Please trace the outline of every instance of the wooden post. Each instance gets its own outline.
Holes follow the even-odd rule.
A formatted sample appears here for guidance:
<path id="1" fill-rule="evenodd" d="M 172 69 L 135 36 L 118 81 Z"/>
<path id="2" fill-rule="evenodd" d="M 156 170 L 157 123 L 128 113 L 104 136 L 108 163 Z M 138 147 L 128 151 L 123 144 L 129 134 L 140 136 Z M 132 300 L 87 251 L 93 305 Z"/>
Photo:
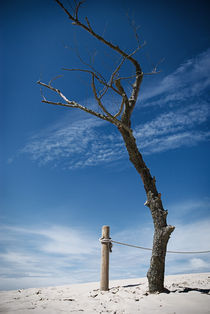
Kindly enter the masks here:
<path id="1" fill-rule="evenodd" d="M 103 226 L 102 229 L 102 235 L 101 242 L 102 246 L 101 251 L 101 275 L 100 290 L 103 291 L 108 291 L 109 289 L 109 260 L 110 244 L 108 241 L 110 237 L 110 227 L 108 226 Z M 105 240 L 103 243 L 103 239 Z M 106 241 L 107 239 L 107 243 Z"/>

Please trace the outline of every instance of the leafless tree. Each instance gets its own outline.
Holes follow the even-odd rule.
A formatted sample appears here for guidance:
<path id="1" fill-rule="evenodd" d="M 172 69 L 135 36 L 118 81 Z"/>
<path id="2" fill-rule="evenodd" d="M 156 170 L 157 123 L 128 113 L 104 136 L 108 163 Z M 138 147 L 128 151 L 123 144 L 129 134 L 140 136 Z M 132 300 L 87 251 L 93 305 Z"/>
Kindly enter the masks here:
<path id="1" fill-rule="evenodd" d="M 154 227 L 153 247 L 149 270 L 147 274 L 150 294 L 151 293 L 164 291 L 164 283 L 165 261 L 168 240 L 175 227 L 167 224 L 167 210 L 164 210 L 161 198 L 161 194 L 157 192 L 155 177 L 152 177 L 149 169 L 146 165 L 138 148 L 136 142 L 131 126 L 131 117 L 135 107 L 138 98 L 140 87 L 144 74 L 139 63 L 134 57 L 135 53 L 141 48 L 137 33 L 135 33 L 137 39 L 138 47 L 131 53 L 127 53 L 118 46 L 107 40 L 93 29 L 89 20 L 85 16 L 85 22 L 82 22 L 78 15 L 82 2 L 75 2 L 75 7 L 70 10 L 66 8 L 60 0 L 55 0 L 60 7 L 63 9 L 74 26 L 75 25 L 83 29 L 96 39 L 120 56 L 120 61 L 114 70 L 111 73 L 108 81 L 90 65 L 87 69 L 67 69 L 70 71 L 79 71 L 88 73 L 90 75 L 93 94 L 100 110 L 97 111 L 82 105 L 75 101 L 68 98 L 58 89 L 52 86 L 52 82 L 46 84 L 38 80 L 38 84 L 54 92 L 60 97 L 61 101 L 57 102 L 48 100 L 43 96 L 42 102 L 59 106 L 63 106 L 71 108 L 77 108 L 99 118 L 107 121 L 115 125 L 121 134 L 131 162 L 140 176 L 147 196 L 147 199 L 144 205 L 149 207 L 153 219 Z M 114 114 L 104 103 L 104 96 L 110 91 L 114 92 L 121 100 L 118 109 Z M 120 76 L 120 71 L 125 62 L 128 63 L 133 71 L 134 75 L 129 77 L 132 81 L 132 88 L 129 94 L 125 87 L 126 78 Z M 102 87 L 99 91 L 98 86 Z M 156 67 L 153 71 L 156 72 Z"/>

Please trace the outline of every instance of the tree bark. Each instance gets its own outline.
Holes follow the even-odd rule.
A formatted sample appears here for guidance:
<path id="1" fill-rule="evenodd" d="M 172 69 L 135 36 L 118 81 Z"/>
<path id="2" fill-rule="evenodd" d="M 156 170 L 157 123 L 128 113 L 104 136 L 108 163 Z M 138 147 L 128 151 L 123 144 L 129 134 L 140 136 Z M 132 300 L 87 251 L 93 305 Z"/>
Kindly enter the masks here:
<path id="1" fill-rule="evenodd" d="M 125 143 L 126 148 L 128 152 L 130 161 L 134 166 L 140 175 L 143 182 L 144 186 L 147 196 L 147 200 L 144 204 L 150 208 L 150 209 L 153 220 L 154 226 L 154 231 L 153 244 L 152 255 L 150 263 L 150 267 L 148 271 L 147 275 L 149 286 L 149 293 L 164 292 L 164 283 L 165 263 L 165 259 L 167 247 L 167 244 L 171 234 L 175 228 L 174 226 L 167 225 L 167 210 L 164 210 L 161 198 L 161 194 L 157 190 L 155 177 L 151 177 L 150 171 L 145 164 L 141 154 L 137 147 L 135 138 L 132 133 L 128 132 L 122 128 L 118 128 L 121 134 Z"/>

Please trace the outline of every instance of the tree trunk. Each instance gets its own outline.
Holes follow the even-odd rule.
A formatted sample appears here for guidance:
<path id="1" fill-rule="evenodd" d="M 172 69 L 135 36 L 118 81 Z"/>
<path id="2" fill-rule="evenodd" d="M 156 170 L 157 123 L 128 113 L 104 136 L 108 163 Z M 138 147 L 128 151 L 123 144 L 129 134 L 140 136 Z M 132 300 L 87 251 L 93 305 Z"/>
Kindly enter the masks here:
<path id="1" fill-rule="evenodd" d="M 164 291 L 164 283 L 165 261 L 166 252 L 167 248 L 167 244 L 171 234 L 175 228 L 174 226 L 167 225 L 167 210 L 164 210 L 161 199 L 161 194 L 157 190 L 155 177 L 151 177 L 150 170 L 146 166 L 144 161 L 137 147 L 135 138 L 132 133 L 130 133 L 123 128 L 118 128 L 121 134 L 125 143 L 129 156 L 130 160 L 140 175 L 143 182 L 144 186 L 147 196 L 147 200 L 144 204 L 150 208 L 150 209 L 153 220 L 154 226 L 154 231 L 153 244 L 152 255 L 150 263 L 150 267 L 148 271 L 147 275 L 149 286 L 149 292 L 151 293 L 160 292 Z"/>
<path id="2" fill-rule="evenodd" d="M 153 179 L 149 170 L 146 166 L 140 153 L 137 147 L 135 139 L 130 128 L 130 122 L 131 116 L 137 101 L 141 83 L 144 75 L 139 63 L 133 56 L 141 47 L 138 39 L 138 35 L 136 34 L 138 45 L 137 49 L 130 54 L 120 49 L 118 45 L 115 45 L 94 31 L 87 17 L 85 19 L 87 24 L 83 24 L 78 18 L 78 11 L 80 6 L 83 1 L 79 2 L 75 1 L 75 9 L 72 14 L 63 4 L 60 0 L 55 0 L 58 4 L 65 12 L 73 24 L 82 28 L 95 38 L 117 53 L 121 55 L 122 59 L 120 63 L 112 73 L 108 83 L 100 73 L 96 72 L 92 66 L 87 64 L 90 70 L 78 69 L 65 69 L 71 71 L 82 71 L 91 74 L 92 78 L 91 84 L 95 99 L 103 113 L 100 113 L 67 98 L 60 90 L 53 87 L 50 83 L 46 84 L 38 81 L 38 84 L 55 92 L 60 96 L 63 102 L 55 102 L 46 100 L 44 96 L 42 102 L 62 106 L 73 108 L 77 108 L 104 120 L 108 121 L 117 126 L 124 140 L 129 156 L 130 160 L 140 175 L 147 195 L 147 200 L 145 205 L 149 207 L 152 215 L 155 232 L 154 230 L 153 247 L 150 268 L 147 275 L 149 283 L 149 292 L 160 292 L 164 290 L 164 280 L 165 258 L 168 240 L 175 227 L 167 225 L 166 219 L 167 217 L 167 212 L 163 207 L 161 199 L 161 195 L 157 190 L 154 176 Z M 129 61 L 135 68 L 135 79 L 132 88 L 131 96 L 128 97 L 121 81 L 120 73 L 119 73 L 124 61 Z M 109 91 L 114 92 L 116 95 L 121 96 L 122 102 L 118 112 L 113 116 L 102 103 L 102 97 Z M 96 80 L 98 84 L 103 86 L 103 91 L 98 93 L 95 83 Z M 121 116 L 121 120 L 116 118 Z"/>

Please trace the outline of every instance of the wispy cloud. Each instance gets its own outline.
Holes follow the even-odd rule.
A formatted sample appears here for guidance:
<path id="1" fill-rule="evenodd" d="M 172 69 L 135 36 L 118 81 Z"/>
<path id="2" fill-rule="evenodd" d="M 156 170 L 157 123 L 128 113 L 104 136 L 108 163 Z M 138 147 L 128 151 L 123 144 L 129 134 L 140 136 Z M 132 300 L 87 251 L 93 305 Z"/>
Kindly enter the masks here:
<path id="1" fill-rule="evenodd" d="M 135 278 L 145 276 L 149 267 L 151 254 L 151 251 L 146 251 L 135 248 L 131 248 L 124 246 L 114 244 L 113 253 L 111 256 L 110 271 L 114 278 L 124 278 L 131 277 Z M 210 238 L 209 226 L 210 220 L 205 221 L 200 221 L 196 223 L 191 223 L 187 225 L 183 224 L 176 225 L 176 228 L 169 242 L 168 250 L 183 251 L 196 251 L 209 250 L 209 236 Z M 202 254 L 173 254 L 168 252 L 166 262 L 166 274 L 188 273 L 199 272 L 206 272 L 210 271 L 210 253 Z M 121 242 L 148 247 L 152 247 L 153 226 L 148 226 L 145 230 L 143 226 L 139 226 L 139 231 L 136 225 L 135 232 L 135 236 L 134 233 L 132 238 L 129 234 L 133 230 L 123 230 L 119 236 L 119 234 L 113 235 L 113 239 Z"/>
<path id="2" fill-rule="evenodd" d="M 100 245 L 97 238 L 90 234 L 84 233 L 81 229 L 67 228 L 60 226 L 49 226 L 46 228 L 23 228 L 7 226 L 1 226 L 1 233 L 4 234 L 0 241 L 1 246 L 0 263 L 1 268 L 0 273 L 1 282 L 0 289 L 11 289 L 44 285 L 45 286 L 50 285 L 75 283 L 98 280 L 97 275 L 99 267 L 99 263 Z"/>
<path id="3" fill-rule="evenodd" d="M 93 118 L 88 118 L 86 119 L 78 120 L 70 124 L 67 120 L 63 123 L 59 123 L 58 126 L 43 132 L 30 140 L 20 152 L 30 154 L 33 160 L 38 162 L 41 166 L 47 163 L 53 163 L 55 166 L 61 159 L 65 168 L 74 168 L 97 165 L 104 162 L 108 162 L 112 160 L 116 160 L 121 158 L 120 154 L 117 154 L 121 151 L 123 144 L 119 140 L 119 136 L 113 133 L 109 134 L 104 130 L 104 122 Z"/>
<path id="4" fill-rule="evenodd" d="M 93 119 L 88 119 L 74 122 L 69 126 L 61 126 L 58 130 L 48 131 L 48 135 L 41 136 L 31 140 L 22 150 L 23 153 L 27 153 L 31 155 L 33 160 L 37 161 L 41 165 L 48 163 L 55 165 L 62 160 L 63 167 L 71 169 L 74 168 L 80 168 L 121 160 L 127 156 L 122 139 L 116 130 L 109 134 L 104 130 L 104 123 Z M 195 129 L 208 120 L 209 114 L 208 105 L 204 103 L 198 108 L 194 106 L 165 113 L 158 116 L 151 121 L 137 126 L 134 130 L 134 134 L 136 138 L 139 148 L 146 154 L 150 154 L 165 151 L 184 146 L 192 146 L 196 144 L 210 139 L 210 131 L 206 131 Z"/>
<path id="5" fill-rule="evenodd" d="M 171 238 L 168 250 L 189 251 L 201 251 L 210 250 L 209 243 L 210 234 L 209 229 L 210 219 L 199 221 L 193 223 L 185 224 L 180 224 L 176 225 L 175 234 Z M 167 273 L 171 274 L 172 273 L 176 274 L 177 273 L 203 272 L 210 271 L 210 252 L 205 254 L 192 254 L 188 255 L 178 254 L 167 254 Z"/>
<path id="6" fill-rule="evenodd" d="M 152 86 L 143 93 L 141 102 L 143 109 L 147 105 L 154 109 L 153 105 L 164 105 L 163 109 L 152 112 L 152 119 L 149 121 L 144 121 L 133 129 L 139 147 L 144 154 L 152 154 L 169 150 L 185 146 L 192 146 L 210 139 L 210 132 L 207 126 L 210 114 L 209 105 L 207 101 L 207 88 L 210 87 L 210 80 L 208 72 L 208 65 L 210 65 L 210 49 L 194 58 L 187 61 L 183 64 L 173 73 L 164 78 L 161 82 Z M 108 125 L 103 121 L 88 117 L 85 119 L 80 119 L 70 123 L 67 119 L 58 125 L 43 131 L 38 135 L 30 140 L 20 152 L 31 155 L 32 159 L 42 165 L 49 163 L 53 166 L 61 165 L 62 161 L 62 167 L 72 169 L 98 165 L 124 159 L 127 155 L 120 135 L 115 128 Z"/>
<path id="7" fill-rule="evenodd" d="M 177 203 L 171 204 L 168 208 L 173 212 L 180 213 L 179 219 L 173 219 L 176 228 L 172 234 L 169 243 L 168 250 L 177 251 L 203 251 L 210 250 L 210 246 L 209 242 L 210 236 L 210 231 L 209 227 L 210 223 L 210 218 L 206 214 L 210 209 L 210 203 L 208 198 L 204 200 L 193 199 L 187 200 L 181 204 Z M 114 278 L 141 277 L 146 275 L 150 263 L 151 251 L 142 250 L 125 246 L 114 244 L 113 253 L 111 256 L 110 273 L 113 274 Z M 166 274 L 190 273 L 197 272 L 210 272 L 210 253 L 202 254 L 173 254 L 168 252 L 166 262 Z M 152 222 L 145 225 L 139 225 L 137 224 L 131 228 L 126 229 L 111 235 L 113 240 L 130 244 L 151 248 L 153 239 L 153 227 Z M 205 213 L 205 217 L 196 221 L 188 217 L 194 217 L 198 211 Z M 188 218 L 186 223 L 186 214 Z"/>
<path id="8" fill-rule="evenodd" d="M 51 225 L 44 228 L 29 226 L 25 227 L 5 226 L 1 225 L 0 248 L 0 289 L 12 289 L 76 283 L 92 281 L 99 281 L 100 275 L 100 244 L 98 240 L 99 234 L 94 234 L 89 230 L 85 230 L 76 228 Z M 144 277 L 149 267 L 151 252 L 125 246 L 114 244 L 113 251 L 110 256 L 110 278 L 114 279 L 138 277 Z M 209 244 L 210 232 L 209 228 L 210 220 L 208 216 L 203 219 L 195 222 L 188 220 L 188 223 L 179 220 L 169 242 L 168 250 L 183 251 L 201 251 L 210 249 Z M 210 254 L 196 254 L 188 255 L 167 253 L 166 274 L 198 272 L 203 272 L 210 271 Z M 131 228 L 126 229 L 110 234 L 113 240 L 146 247 L 152 247 L 153 230 L 152 222 L 145 225 L 137 224 Z M 201 202 L 196 200 L 193 202 L 189 201 L 184 204 L 185 211 L 193 213 L 207 206 L 210 210 L 209 202 Z M 180 208 L 180 204 L 174 204 L 173 207 L 176 211 Z"/>
<path id="9" fill-rule="evenodd" d="M 188 60 L 181 65 L 172 73 L 161 80 L 157 79 L 154 85 L 149 87 L 142 91 L 142 96 L 140 100 L 141 103 L 146 106 L 171 104 L 173 105 L 177 102 L 182 102 L 194 98 L 194 97 L 199 98 L 201 95 L 203 93 L 210 88 L 210 79 L 209 75 L 208 70 L 210 66 L 210 48 L 208 50 L 191 59 Z"/>
<path id="10" fill-rule="evenodd" d="M 203 197 L 200 199 L 196 199 L 192 198 L 191 200 L 183 200 L 178 203 L 174 204 L 170 204 L 170 203 L 166 204 L 166 208 L 169 208 L 169 216 L 173 220 L 175 224 L 180 224 L 181 221 L 186 219 L 190 216 L 192 220 L 192 218 L 205 216 L 207 219 L 207 213 L 209 213 L 210 215 L 210 198 L 208 197 Z"/>
<path id="11" fill-rule="evenodd" d="M 178 109 L 161 114 L 149 122 L 138 126 L 135 129 L 135 135 L 139 144 L 140 148 L 142 148 L 145 153 L 149 154 L 168 150 L 183 146 L 191 146 L 195 145 L 200 142 L 205 141 L 210 139 L 210 131 L 198 130 L 200 125 L 208 120 L 210 113 L 209 107 L 205 102 L 197 107 L 196 105 L 192 105 L 185 108 Z"/>

